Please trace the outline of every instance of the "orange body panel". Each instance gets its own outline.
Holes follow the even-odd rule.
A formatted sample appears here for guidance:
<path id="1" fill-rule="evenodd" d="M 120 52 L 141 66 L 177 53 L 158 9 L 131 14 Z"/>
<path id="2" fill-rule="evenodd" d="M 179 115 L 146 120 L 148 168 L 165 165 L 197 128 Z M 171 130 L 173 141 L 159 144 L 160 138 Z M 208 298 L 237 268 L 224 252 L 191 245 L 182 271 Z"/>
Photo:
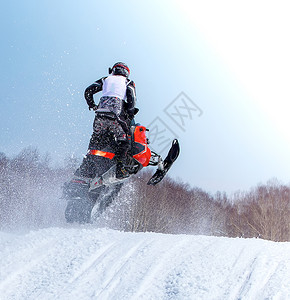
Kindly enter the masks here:
<path id="1" fill-rule="evenodd" d="M 113 153 L 103 151 L 99 150 L 88 150 L 88 154 L 93 155 L 95 155 L 105 157 L 111 159 L 116 155 Z"/>
<path id="2" fill-rule="evenodd" d="M 140 162 L 143 166 L 144 167 L 148 166 L 150 159 L 151 155 L 151 151 L 148 146 L 147 144 L 146 129 L 144 126 L 136 126 L 134 133 L 134 142 L 142 145 L 143 147 L 144 145 L 144 150 L 132 156 L 136 159 L 136 160 Z"/>

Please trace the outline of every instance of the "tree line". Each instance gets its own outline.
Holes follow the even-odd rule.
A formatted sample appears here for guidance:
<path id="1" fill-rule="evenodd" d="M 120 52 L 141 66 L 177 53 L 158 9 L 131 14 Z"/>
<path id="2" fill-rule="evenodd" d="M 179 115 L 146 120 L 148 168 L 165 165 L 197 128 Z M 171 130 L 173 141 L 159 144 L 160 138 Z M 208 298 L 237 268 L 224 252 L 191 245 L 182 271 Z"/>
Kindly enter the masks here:
<path id="1" fill-rule="evenodd" d="M 63 167 L 52 168 L 50 165 L 51 159 L 49 154 L 41 155 L 36 148 L 29 147 L 24 149 L 18 154 L 12 158 L 7 157 L 4 153 L 0 153 L 0 229 L 6 229 L 37 228 L 50 225 L 53 219 L 54 225 L 59 224 L 55 220 L 60 220 L 62 216 L 62 211 L 66 205 L 60 201 L 61 193 L 61 186 L 64 180 L 68 179 L 72 172 L 72 166 L 68 163 Z"/>
<path id="2" fill-rule="evenodd" d="M 147 182 L 151 175 L 149 171 L 143 171 L 130 179 L 122 189 L 119 196 L 103 215 L 93 221 L 99 226 L 104 226 L 119 230 L 137 232 L 155 232 L 175 234 L 193 234 L 250 238 L 255 237 L 275 241 L 290 241 L 290 187 L 275 180 L 257 186 L 246 192 L 237 192 L 231 197 L 224 193 L 218 192 L 213 195 L 197 187 L 193 187 L 183 182 L 167 177 L 159 184 L 155 186 L 148 186 Z M 34 228 L 59 225 L 64 223 L 65 200 L 61 198 L 63 183 L 68 180 L 77 166 L 77 160 L 69 158 L 63 166 L 51 168 L 49 155 L 42 156 L 36 148 L 26 148 L 13 158 L 8 158 L 4 153 L 0 153 L 0 229 L 15 228 L 22 226 Z"/>

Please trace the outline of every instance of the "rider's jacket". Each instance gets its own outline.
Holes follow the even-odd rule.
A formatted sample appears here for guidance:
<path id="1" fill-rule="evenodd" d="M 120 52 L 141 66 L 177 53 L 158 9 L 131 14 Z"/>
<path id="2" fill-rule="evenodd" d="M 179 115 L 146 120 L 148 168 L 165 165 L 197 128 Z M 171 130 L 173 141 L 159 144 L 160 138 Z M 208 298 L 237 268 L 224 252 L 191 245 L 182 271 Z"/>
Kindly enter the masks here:
<path id="1" fill-rule="evenodd" d="M 102 96 L 98 105 L 96 112 L 103 113 L 113 113 L 117 116 L 122 118 L 126 118 L 126 114 L 131 120 L 134 116 L 134 114 L 136 99 L 135 85 L 133 81 L 130 80 L 123 76 L 117 75 L 109 75 L 111 76 L 104 77 L 98 80 L 87 88 L 85 91 L 85 98 L 89 107 L 92 108 L 96 106 L 93 96 L 96 93 L 102 91 Z"/>

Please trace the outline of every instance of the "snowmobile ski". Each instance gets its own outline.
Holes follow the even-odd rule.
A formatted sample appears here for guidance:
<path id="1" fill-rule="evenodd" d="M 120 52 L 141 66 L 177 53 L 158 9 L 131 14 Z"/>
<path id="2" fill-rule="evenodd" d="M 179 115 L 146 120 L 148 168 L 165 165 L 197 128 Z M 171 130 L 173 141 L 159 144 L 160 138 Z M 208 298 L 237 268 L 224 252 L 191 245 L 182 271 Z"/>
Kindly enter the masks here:
<path id="1" fill-rule="evenodd" d="M 164 160 L 165 161 L 160 161 L 158 164 L 158 168 L 154 175 L 151 177 L 147 184 L 150 185 L 155 185 L 161 181 L 169 170 L 179 155 L 180 151 L 180 148 L 179 143 L 177 139 L 174 139 L 172 143 L 172 145 L 168 153 L 168 154 Z"/>

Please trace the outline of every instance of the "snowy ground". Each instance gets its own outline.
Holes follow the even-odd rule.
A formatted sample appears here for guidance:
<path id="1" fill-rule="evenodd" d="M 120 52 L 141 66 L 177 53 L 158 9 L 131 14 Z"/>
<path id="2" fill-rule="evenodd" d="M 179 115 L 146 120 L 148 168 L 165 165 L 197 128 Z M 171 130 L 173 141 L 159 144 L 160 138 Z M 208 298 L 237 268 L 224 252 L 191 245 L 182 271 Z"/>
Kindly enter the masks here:
<path id="1" fill-rule="evenodd" d="M 97 229 L 91 226 L 43 229 L 20 235 L 4 233 L 0 233 L 0 257 L 1 261 L 0 282 L 0 300 L 47 299 L 115 299 L 232 299 L 290 299 L 290 243 L 277 243 L 253 239 L 233 239 L 216 237 L 177 235 L 168 235 L 149 233 L 125 233 L 104 229 Z"/>

